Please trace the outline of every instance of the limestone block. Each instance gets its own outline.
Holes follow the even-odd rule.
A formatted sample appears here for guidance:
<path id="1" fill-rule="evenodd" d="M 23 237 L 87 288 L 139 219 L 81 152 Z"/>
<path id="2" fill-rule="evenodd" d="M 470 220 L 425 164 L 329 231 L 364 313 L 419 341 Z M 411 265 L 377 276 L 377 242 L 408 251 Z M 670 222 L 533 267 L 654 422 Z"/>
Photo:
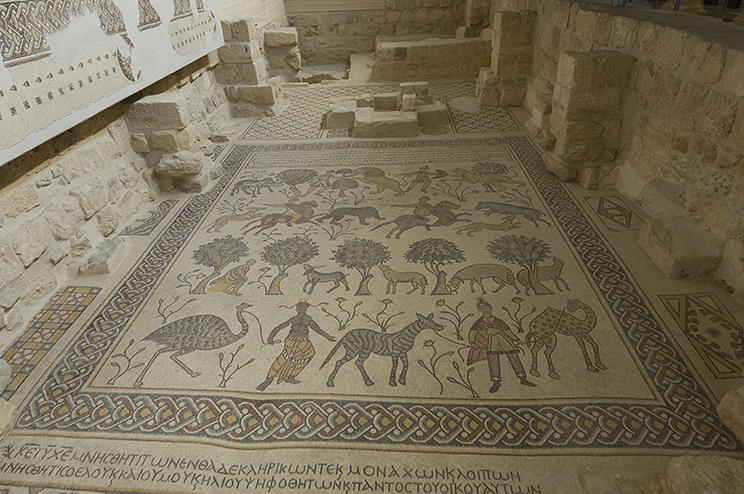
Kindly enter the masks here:
<path id="1" fill-rule="evenodd" d="M 113 273 L 117 268 L 125 257 L 128 247 L 126 241 L 121 237 L 116 236 L 101 243 L 79 268 L 79 273 L 84 276 Z"/>
<path id="2" fill-rule="evenodd" d="M 385 111 L 398 111 L 398 93 L 379 93 L 374 95 L 374 110 L 378 112 Z"/>
<path id="3" fill-rule="evenodd" d="M 634 58 L 617 52 L 602 51 L 594 52 L 564 52 L 560 54 L 558 61 L 558 68 L 556 83 L 571 89 L 588 89 L 614 87 L 621 88 L 627 86 L 635 60 Z"/>
<path id="4" fill-rule="evenodd" d="M 527 91 L 527 87 L 519 87 L 507 86 L 501 88 L 499 92 L 499 106 L 522 106 Z"/>
<path id="5" fill-rule="evenodd" d="M 26 323 L 20 305 L 16 305 L 10 310 L 5 314 L 5 320 L 7 327 L 8 331 L 15 331 L 20 330 L 25 327 Z"/>
<path id="6" fill-rule="evenodd" d="M 191 122 L 186 128 L 181 131 L 174 132 L 174 136 L 179 150 L 190 150 L 193 146 L 199 139 L 199 128 L 197 124 Z"/>
<path id="7" fill-rule="evenodd" d="M 362 108 L 367 107 L 374 108 L 374 97 L 370 94 L 366 93 L 359 97 L 358 97 L 356 101 L 357 107 Z"/>
<path id="8" fill-rule="evenodd" d="M 233 103 L 246 103 L 258 105 L 272 106 L 275 102 L 275 89 L 269 84 L 256 86 L 235 86 L 226 88 L 226 92 L 228 100 Z"/>
<path id="9" fill-rule="evenodd" d="M 721 44 L 714 44 L 711 48 L 704 60 L 700 69 L 695 76 L 698 81 L 704 84 L 717 84 L 720 80 L 724 69 L 726 57 L 726 50 Z"/>
<path id="10" fill-rule="evenodd" d="M 260 53 L 257 44 L 248 42 L 230 42 L 219 48 L 218 51 L 219 57 L 222 63 L 233 64 L 251 63 L 260 57 Z"/>
<path id="11" fill-rule="evenodd" d="M 5 287 L 18 277 L 25 271 L 22 263 L 15 253 L 11 246 L 4 239 L 0 239 L 0 289 Z"/>
<path id="12" fill-rule="evenodd" d="M 401 111 L 416 111 L 416 106 L 417 98 L 415 94 L 403 94 L 401 98 Z"/>
<path id="13" fill-rule="evenodd" d="M 556 83 L 554 90 L 552 103 L 553 109 L 553 113 L 558 113 L 568 119 L 590 118 L 594 116 L 600 116 L 607 117 L 617 115 L 621 108 L 621 88 L 608 88 L 589 90 L 590 89 L 577 91 L 569 89 Z"/>
<path id="14" fill-rule="evenodd" d="M 340 99 L 332 102 L 326 115 L 325 126 L 328 129 L 348 129 L 353 128 L 355 112 L 357 108 L 357 102 L 353 100 L 346 100 Z"/>
<path id="15" fill-rule="evenodd" d="M 389 112 L 377 112 L 370 108 L 361 108 L 356 111 L 355 122 L 352 136 L 359 138 L 413 137 L 418 136 L 418 131 L 419 123 L 417 117 L 417 113 L 411 112 L 387 111 Z"/>
<path id="16" fill-rule="evenodd" d="M 724 81 L 724 88 L 738 97 L 744 97 L 744 53 L 732 51 L 728 65 Z"/>
<path id="17" fill-rule="evenodd" d="M 727 146 L 727 147 L 718 148 L 716 161 L 717 165 L 721 168 L 728 169 L 732 168 L 736 166 L 741 162 L 742 155 L 743 154 L 732 148 Z"/>
<path id="18" fill-rule="evenodd" d="M 174 131 L 170 130 L 166 130 L 162 131 L 155 131 L 150 134 L 149 141 L 150 149 L 158 151 L 163 151 L 169 153 L 177 152 L 179 150 Z"/>
<path id="19" fill-rule="evenodd" d="M 734 390 L 732 390 L 725 395 L 719 404 L 717 408 L 718 415 L 721 420 L 737 437 L 740 441 L 744 441 L 744 387 Z"/>
<path id="20" fill-rule="evenodd" d="M 584 167 L 579 174 L 579 182 L 581 186 L 585 189 L 590 190 L 596 190 L 599 185 L 599 175 L 600 177 L 599 169 L 591 167 Z"/>
<path id="21" fill-rule="evenodd" d="M 57 286 L 57 282 L 53 272 L 44 265 L 40 263 L 36 263 L 26 270 L 18 279 L 13 282 L 13 290 L 20 294 L 19 301 L 27 306 L 32 306 L 54 291 Z"/>
<path id="22" fill-rule="evenodd" d="M 615 16 L 612 21 L 613 26 L 611 44 L 615 47 L 622 50 L 628 50 L 632 48 L 637 39 L 640 26 L 640 22 L 629 17 L 619 16 Z"/>
<path id="23" fill-rule="evenodd" d="M 36 207 L 39 206 L 40 202 L 36 187 L 30 183 L 16 187 L 0 191 L 0 210 L 9 218 L 15 218 L 26 212 L 30 211 Z"/>
<path id="24" fill-rule="evenodd" d="M 449 126 L 449 120 L 447 107 L 442 101 L 436 101 L 432 104 L 418 105 L 416 107 L 416 113 L 418 120 L 418 124 L 421 126 Z"/>
<path id="25" fill-rule="evenodd" d="M 70 190 L 70 195 L 78 199 L 86 220 L 90 218 L 107 204 L 109 199 L 108 188 L 104 180 L 99 177 L 93 177 L 78 185 Z"/>
<path id="26" fill-rule="evenodd" d="M 662 119 L 648 119 L 641 122 L 642 129 L 639 133 L 645 153 L 663 162 L 667 161 L 670 157 L 675 137 L 675 130 Z"/>
<path id="27" fill-rule="evenodd" d="M 414 94 L 420 97 L 429 96 L 429 82 L 405 82 L 400 84 L 400 94 Z"/>
<path id="28" fill-rule="evenodd" d="M 89 238 L 85 236 L 81 236 L 70 241 L 70 254 L 74 257 L 81 257 L 87 252 L 91 249 L 92 245 Z"/>
<path id="29" fill-rule="evenodd" d="M 113 204 L 113 203 L 117 202 L 125 190 L 123 183 L 117 178 L 112 178 L 108 180 L 108 190 L 109 202 Z"/>
<path id="30" fill-rule="evenodd" d="M 557 137 L 556 152 L 556 156 L 565 163 L 572 163 L 597 160 L 603 157 L 604 148 L 599 142 L 588 142 L 570 143 L 562 142 Z M 555 116 L 551 117 L 551 125 Z"/>
<path id="31" fill-rule="evenodd" d="M 298 34 L 296 28 L 288 27 L 286 28 L 273 29 L 264 31 L 264 45 L 269 48 L 277 48 L 291 46 L 296 46 L 298 43 Z"/>
<path id="32" fill-rule="evenodd" d="M 643 22 L 642 28 L 646 29 L 641 39 L 640 48 L 644 51 L 654 53 L 654 58 L 661 66 L 671 70 L 676 70 L 680 65 L 683 56 L 685 52 L 685 46 L 690 36 L 689 33 L 677 28 L 661 26 L 661 25 Z"/>
<path id="33" fill-rule="evenodd" d="M 125 120 L 131 132 L 173 129 L 183 129 L 189 124 L 188 104 L 185 98 L 174 92 L 168 92 L 144 97 L 132 105 L 126 116 Z"/>
<path id="34" fill-rule="evenodd" d="M 256 85 L 266 83 L 267 73 L 265 60 L 261 58 L 252 63 L 240 64 L 242 79 L 244 83 L 250 85 Z"/>
<path id="35" fill-rule="evenodd" d="M 301 70 L 301 53 L 298 47 L 294 47 L 290 49 L 286 56 L 286 63 L 288 67 L 294 70 Z"/>
<path id="36" fill-rule="evenodd" d="M 547 170 L 552 173 L 563 182 L 569 182 L 575 179 L 577 175 L 577 171 L 574 167 L 567 166 L 556 158 L 551 154 L 546 155 L 545 164 Z"/>
<path id="37" fill-rule="evenodd" d="M 127 189 L 135 187 L 139 184 L 139 176 L 136 171 L 132 166 L 126 164 L 120 163 L 117 166 L 117 178 Z"/>
<path id="38" fill-rule="evenodd" d="M 703 105 L 699 107 L 696 116 L 696 128 L 703 134 L 716 139 L 724 139 L 728 137 L 732 130 L 736 119 L 738 108 L 738 102 L 735 98 L 731 98 L 719 92 L 712 90 L 708 92 Z"/>
<path id="39" fill-rule="evenodd" d="M 130 144 L 133 150 L 138 153 L 145 154 L 150 153 L 150 147 L 147 138 L 146 134 L 142 133 L 136 133 L 131 135 Z"/>
<path id="40" fill-rule="evenodd" d="M 121 217 L 128 220 L 136 216 L 139 212 L 140 208 L 144 201 L 140 193 L 136 190 L 133 189 L 126 192 L 119 203 L 118 207 Z"/>
<path id="41" fill-rule="evenodd" d="M 664 275 L 670 278 L 682 278 L 690 276 L 703 276 L 715 270 L 720 260 L 720 251 L 715 237 L 702 229 L 699 225 L 689 218 L 681 216 L 662 220 L 650 219 L 644 222 L 639 235 L 638 244 L 650 259 Z"/>
<path id="42" fill-rule="evenodd" d="M 112 205 L 108 205 L 99 212 L 96 216 L 99 232 L 105 237 L 107 237 L 113 233 L 118 228 L 119 220 L 116 210 Z"/>
<path id="43" fill-rule="evenodd" d="M 591 40 L 601 45 L 608 46 L 610 43 L 610 38 L 612 25 L 612 18 L 608 13 L 602 12 L 597 15 L 591 37 Z"/>
<path id="44" fill-rule="evenodd" d="M 553 115 L 551 119 L 551 124 L 550 129 L 557 139 L 567 143 L 570 143 L 587 140 L 599 140 L 604 130 L 603 126 L 598 122 L 575 120 L 567 120 L 560 115 Z"/>
<path id="45" fill-rule="evenodd" d="M 241 74 L 240 65 L 236 64 L 231 64 L 221 63 L 215 68 L 214 73 L 215 79 L 217 83 L 226 85 L 231 84 L 236 84 L 241 82 Z"/>
<path id="46" fill-rule="evenodd" d="M 740 492 L 744 481 L 744 462 L 740 460 L 717 455 L 708 455 L 704 456 L 687 456 L 674 458 L 671 462 L 664 480 L 665 487 L 664 491 L 669 494 L 716 494 Z"/>
<path id="47" fill-rule="evenodd" d="M 254 20 L 249 17 L 241 20 L 231 22 L 229 26 L 229 30 L 231 37 L 231 41 L 247 42 L 256 41 L 258 40 L 257 30 L 256 29 Z"/>
<path id="48" fill-rule="evenodd" d="M 496 33 L 520 31 L 522 25 L 522 21 L 519 12 L 500 11 L 502 12 L 495 12 L 493 16 L 493 28 Z"/>
<path id="49" fill-rule="evenodd" d="M 620 137 L 620 132 L 622 121 L 620 120 L 607 120 L 602 122 L 603 130 L 601 137 L 602 141 L 607 142 L 613 142 L 617 141 Z"/>
<path id="50" fill-rule="evenodd" d="M 195 153 L 188 151 L 182 151 L 180 152 L 163 155 L 159 160 L 155 167 L 155 171 L 158 176 L 168 178 L 177 178 L 197 175 L 203 171 L 204 167 L 204 162 L 201 156 Z"/>
<path id="51" fill-rule="evenodd" d="M 44 237 L 44 226 L 39 217 L 27 222 L 26 222 L 10 235 L 13 248 L 25 267 L 27 267 L 40 256 L 45 250 L 47 246 Z"/>
<path id="52" fill-rule="evenodd" d="M 499 103 L 499 96 L 498 83 L 500 82 L 500 78 L 495 75 L 489 67 L 484 67 L 480 70 L 476 85 L 476 98 L 480 106 L 497 106 Z"/>
<path id="53" fill-rule="evenodd" d="M 70 196 L 65 196 L 56 200 L 49 205 L 44 212 L 44 216 L 48 223 L 54 237 L 59 240 L 67 240 L 77 233 L 79 224 L 86 218 L 78 200 Z"/>
<path id="54" fill-rule="evenodd" d="M 55 265 L 57 264 L 69 254 L 62 245 L 57 244 L 51 248 L 48 253 L 48 257 L 51 263 Z"/>

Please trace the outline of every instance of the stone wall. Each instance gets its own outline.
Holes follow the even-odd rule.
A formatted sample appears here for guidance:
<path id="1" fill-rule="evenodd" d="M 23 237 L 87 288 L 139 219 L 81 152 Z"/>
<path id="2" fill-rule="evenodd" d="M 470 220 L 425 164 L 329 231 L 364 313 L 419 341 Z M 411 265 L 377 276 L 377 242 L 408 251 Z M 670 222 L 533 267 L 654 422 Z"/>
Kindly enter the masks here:
<path id="1" fill-rule="evenodd" d="M 352 53 L 370 53 L 375 51 L 375 39 L 378 35 L 393 36 L 423 34 L 443 35 L 453 37 L 460 26 L 474 26 L 473 35 L 478 35 L 481 29 L 487 27 L 490 21 L 488 1 L 481 0 L 386 0 L 384 9 L 374 10 L 355 10 L 353 1 L 348 3 L 347 11 L 319 12 L 309 12 L 287 11 L 287 16 L 290 26 L 298 27 L 300 51 L 307 65 L 347 62 Z"/>
<path id="2" fill-rule="evenodd" d="M 0 198 L 0 341 L 0 348 L 14 340 L 52 292 L 66 283 L 68 275 L 76 275 L 87 259 L 107 239 L 111 239 L 134 218 L 151 208 L 147 205 L 163 193 L 153 175 L 159 158 L 170 152 L 186 148 L 197 155 L 211 154 L 213 147 L 209 139 L 229 116 L 224 91 L 213 83 L 214 62 L 205 57 L 149 87 L 141 94 L 114 106 L 2 167 Z M 129 132 L 125 116 L 138 96 L 174 93 L 183 103 L 179 109 L 180 123 L 170 130 L 155 129 L 161 134 Z"/>
<path id="3" fill-rule="evenodd" d="M 527 126 L 549 152 L 548 167 L 564 180 L 580 179 L 585 187 L 614 187 L 641 204 L 653 216 L 642 232 L 641 246 L 668 276 L 714 275 L 740 295 L 744 294 L 744 212 L 742 156 L 744 151 L 744 28 L 715 19 L 678 12 L 662 12 L 630 5 L 624 8 L 612 8 L 607 3 L 552 0 L 494 0 L 492 12 L 538 12 L 532 41 L 533 59 L 526 95 L 522 103 L 533 116 Z M 597 63 L 606 64 L 606 71 L 625 80 L 602 87 L 594 69 Z M 602 120 L 603 106 L 614 102 L 612 118 Z M 566 146 L 576 138 L 586 153 L 576 155 L 577 146 Z M 567 114 L 581 107 L 584 114 L 567 119 Z M 573 93 L 565 84 L 578 84 L 582 89 Z M 686 245 L 704 246 L 694 252 L 686 250 Z M 600 96 L 601 91 L 612 92 L 611 99 Z"/>

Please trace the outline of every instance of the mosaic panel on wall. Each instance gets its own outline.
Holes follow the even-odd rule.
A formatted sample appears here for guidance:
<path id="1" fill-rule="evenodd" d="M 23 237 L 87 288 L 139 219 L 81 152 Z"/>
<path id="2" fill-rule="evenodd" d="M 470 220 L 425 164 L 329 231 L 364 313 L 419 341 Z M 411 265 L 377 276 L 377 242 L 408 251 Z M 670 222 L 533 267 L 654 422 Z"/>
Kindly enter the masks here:
<path id="1" fill-rule="evenodd" d="M 50 1 L 17 0 L 0 2 L 0 160 L 4 163 L 53 137 L 221 46 L 223 42 L 215 0 L 140 0 L 133 2 L 118 0 L 54 0 Z"/>

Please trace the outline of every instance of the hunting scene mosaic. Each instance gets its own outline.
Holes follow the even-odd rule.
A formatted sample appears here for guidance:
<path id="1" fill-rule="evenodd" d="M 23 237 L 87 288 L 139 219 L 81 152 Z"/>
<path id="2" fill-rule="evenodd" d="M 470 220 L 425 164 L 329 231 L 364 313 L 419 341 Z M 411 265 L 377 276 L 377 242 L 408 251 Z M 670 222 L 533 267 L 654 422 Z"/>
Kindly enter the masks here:
<path id="1" fill-rule="evenodd" d="M 14 434 L 71 433 L 198 439 L 209 444 L 346 444 L 373 448 L 400 445 L 437 451 L 465 446 L 493 454 L 513 449 L 614 448 L 640 452 L 647 448 L 735 451 L 738 443 L 720 423 L 710 399 L 602 237 L 557 180 L 545 171 L 533 145 L 523 136 L 452 141 L 358 142 L 234 146 L 219 155 L 225 172 L 217 187 L 184 203 L 121 284 L 75 338 L 21 407 Z"/>

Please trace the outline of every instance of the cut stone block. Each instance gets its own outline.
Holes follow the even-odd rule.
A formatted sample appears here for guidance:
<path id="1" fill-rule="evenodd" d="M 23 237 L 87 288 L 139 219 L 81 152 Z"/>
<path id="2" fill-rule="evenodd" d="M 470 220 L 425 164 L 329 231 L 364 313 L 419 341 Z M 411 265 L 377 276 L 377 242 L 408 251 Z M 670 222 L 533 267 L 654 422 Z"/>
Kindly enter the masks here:
<path id="1" fill-rule="evenodd" d="M 419 135 L 419 124 L 415 112 L 401 112 L 397 111 L 381 112 L 374 111 L 370 108 L 363 108 L 356 111 L 354 128 L 351 137 L 360 138 L 415 137 Z"/>
<path id="2" fill-rule="evenodd" d="M 110 205 L 108 205 L 99 212 L 96 216 L 99 231 L 104 237 L 108 237 L 110 235 L 118 228 L 119 222 L 118 216 L 114 207 Z"/>
<path id="3" fill-rule="evenodd" d="M 187 176 L 193 176 L 201 173 L 204 167 L 204 162 L 200 155 L 187 151 L 175 153 L 162 156 L 155 167 L 155 171 L 159 177 L 176 178 Z"/>
<path id="4" fill-rule="evenodd" d="M 138 153 L 145 154 L 150 153 L 150 147 L 147 138 L 146 134 L 142 133 L 136 133 L 131 135 L 130 144 L 133 150 Z"/>
<path id="5" fill-rule="evenodd" d="M 326 115 L 325 127 L 329 129 L 349 129 L 353 127 L 357 102 L 352 100 L 336 100 L 331 104 L 328 112 Z"/>
<path id="6" fill-rule="evenodd" d="M 561 140 L 568 143 L 576 142 L 586 140 L 597 140 L 601 137 L 604 130 L 602 125 L 596 122 L 575 120 L 567 120 L 559 115 L 553 115 L 551 119 L 551 124 L 550 129 L 557 139 Z"/>
<path id="7" fill-rule="evenodd" d="M 79 274 L 86 276 L 113 273 L 126 255 L 127 245 L 124 239 L 120 237 L 115 237 L 111 239 L 108 239 L 101 243 L 79 268 Z"/>
<path id="8" fill-rule="evenodd" d="M 98 177 L 93 177 L 70 190 L 70 195 L 78 199 L 86 220 L 90 218 L 101 209 L 109 203 L 109 190 L 102 178 Z"/>
<path id="9" fill-rule="evenodd" d="M 30 268 L 25 271 L 23 275 L 13 282 L 12 289 L 19 294 L 19 300 L 23 305 L 32 306 L 49 294 L 57 287 L 57 281 L 52 271 L 46 267 L 47 265 L 43 263 L 35 263 Z"/>
<path id="10" fill-rule="evenodd" d="M 420 97 L 429 95 L 429 82 L 406 82 L 400 84 L 400 94 L 414 94 Z"/>
<path id="11" fill-rule="evenodd" d="M 664 492 L 670 494 L 717 494 L 741 492 L 741 488 L 744 484 L 744 462 L 740 460 L 711 454 L 704 456 L 686 456 L 673 459 L 668 470 L 664 480 L 665 486 Z"/>
<path id="12" fill-rule="evenodd" d="M 717 411 L 720 419 L 737 437 L 740 441 L 744 441 L 744 387 L 734 390 L 732 390 L 725 395 L 717 407 Z"/>
<path id="13" fill-rule="evenodd" d="M 374 110 L 379 112 L 396 111 L 398 110 L 398 93 L 380 93 L 373 96 L 374 100 Z"/>
<path id="14" fill-rule="evenodd" d="M 527 87 L 517 87 L 507 86 L 501 88 L 499 92 L 499 106 L 522 106 L 527 91 Z"/>
<path id="15" fill-rule="evenodd" d="M 442 101 L 437 101 L 430 105 L 418 105 L 416 108 L 416 114 L 418 118 L 418 122 L 420 126 L 449 126 L 449 121 L 447 107 Z"/>
<path id="16" fill-rule="evenodd" d="M 19 277 L 24 271 L 23 265 L 14 252 L 11 246 L 4 240 L 0 238 L 0 288 L 3 288 L 9 284 L 15 279 Z"/>
<path id="17" fill-rule="evenodd" d="M 221 62 L 229 64 L 234 63 L 244 64 L 245 63 L 251 63 L 261 57 L 257 44 L 248 42 L 230 42 L 219 48 L 218 52 Z"/>
<path id="18" fill-rule="evenodd" d="M 85 217 L 79 202 L 73 197 L 69 196 L 65 196 L 51 203 L 44 212 L 44 216 L 48 223 L 54 237 L 59 240 L 66 240 L 73 236 L 78 230 L 78 227 Z"/>
<path id="19" fill-rule="evenodd" d="M 417 98 L 415 94 L 403 94 L 401 100 L 401 111 L 416 111 L 416 106 Z"/>
<path id="20" fill-rule="evenodd" d="M 174 132 L 170 130 L 163 131 L 156 131 L 151 133 L 149 141 L 151 150 L 163 151 L 169 153 L 178 152 L 178 146 Z"/>
<path id="21" fill-rule="evenodd" d="M 39 206 L 40 202 L 36 187 L 32 184 L 26 184 L 7 191 L 6 190 L 0 191 L 0 210 L 9 218 L 14 218 Z"/>
<path id="22" fill-rule="evenodd" d="M 715 236 L 703 230 L 697 223 L 687 217 L 677 217 L 662 220 L 651 219 L 644 222 L 639 235 L 638 244 L 651 260 L 664 275 L 670 278 L 681 278 L 689 276 L 703 276 L 715 270 L 720 260 L 720 251 Z"/>
<path id="23" fill-rule="evenodd" d="M 44 239 L 44 226 L 39 218 L 27 222 L 20 226 L 16 231 L 11 234 L 13 247 L 21 260 L 26 268 L 46 250 L 46 243 Z"/>
<path id="24" fill-rule="evenodd" d="M 363 95 L 358 98 L 357 97 L 356 103 L 358 108 L 363 108 L 367 107 L 372 108 L 374 107 L 374 97 L 370 94 L 363 94 Z"/>
<path id="25" fill-rule="evenodd" d="M 189 123 L 187 100 L 176 92 L 168 92 L 144 97 L 132 105 L 126 116 L 125 120 L 131 132 L 176 129 L 184 129 Z"/>
<path id="26" fill-rule="evenodd" d="M 476 98 L 480 106 L 496 106 L 499 102 L 499 91 L 497 86 L 501 79 L 494 74 L 490 67 L 484 67 L 480 70 L 476 85 Z"/>
<path id="27" fill-rule="evenodd" d="M 287 28 L 283 28 L 268 30 L 264 31 L 264 43 L 267 48 L 276 48 L 290 46 L 296 46 L 298 43 L 298 34 L 296 28 L 288 27 Z"/>

